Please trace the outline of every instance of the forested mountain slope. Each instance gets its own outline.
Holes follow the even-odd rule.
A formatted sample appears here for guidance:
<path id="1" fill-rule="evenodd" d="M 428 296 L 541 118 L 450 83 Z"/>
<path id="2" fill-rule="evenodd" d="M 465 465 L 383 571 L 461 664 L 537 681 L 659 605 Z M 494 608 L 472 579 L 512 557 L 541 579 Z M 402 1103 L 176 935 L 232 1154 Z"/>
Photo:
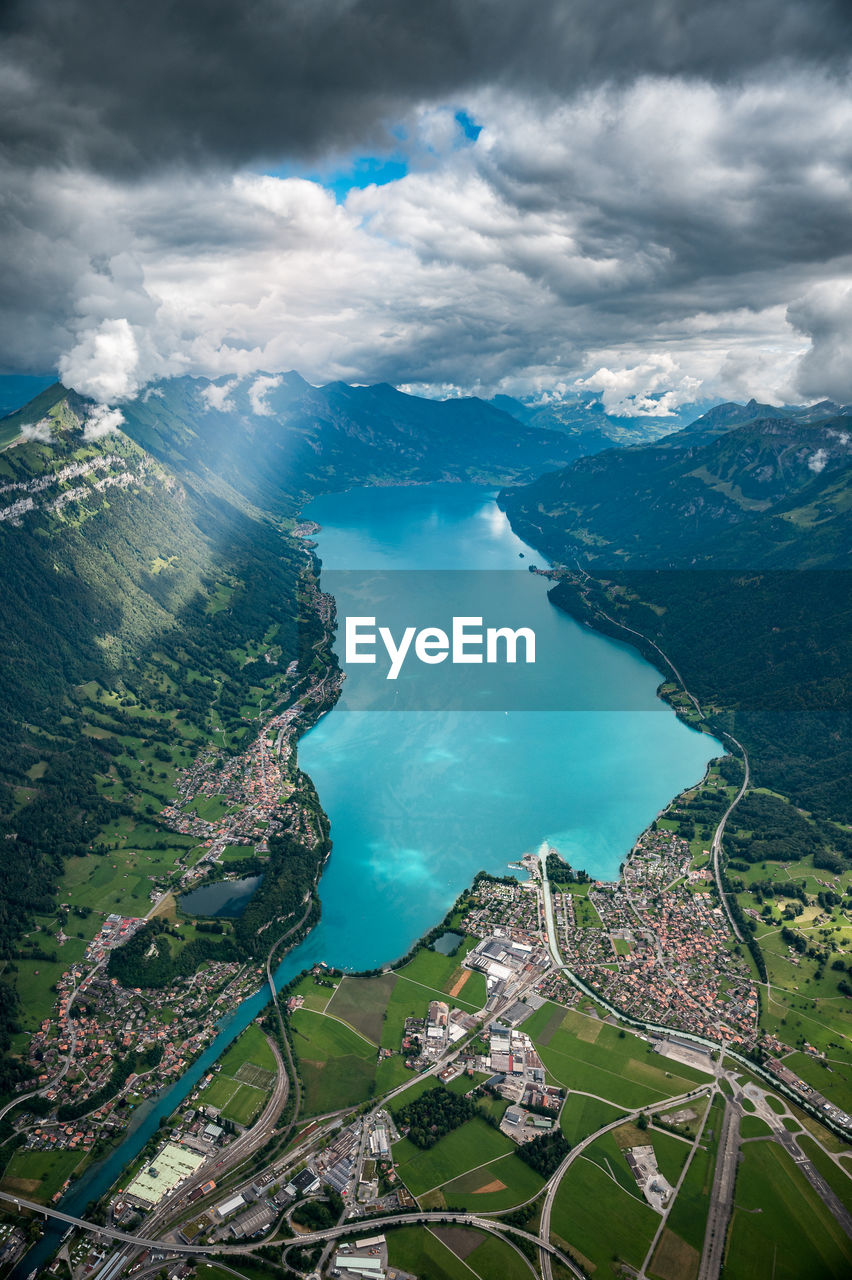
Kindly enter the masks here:
<path id="1" fill-rule="evenodd" d="M 565 439 L 527 427 L 479 400 L 423 401 L 387 386 L 314 388 L 293 374 L 240 380 L 177 379 L 158 384 L 124 406 L 118 431 L 92 405 L 57 385 L 0 422 L 0 622 L 5 646 L 0 678 L 0 911 L 0 1045 L 14 1029 L 16 990 L 34 1010 L 53 1001 L 49 983 L 79 955 L 107 910 L 127 900 L 126 887 L 147 867 L 133 910 L 144 915 L 149 892 L 198 841 L 163 825 L 162 810 L 174 797 L 177 777 L 214 742 L 225 759 L 246 749 L 277 707 L 289 705 L 332 662 L 312 558 L 290 529 L 307 495 L 352 484 L 447 479 L 520 480 L 574 456 Z M 264 922 L 301 901 L 329 847 L 309 781 L 297 774 L 290 780 L 303 818 L 271 840 L 264 884 L 246 916 L 252 930 L 229 929 L 229 946 L 252 947 Z M 97 914 L 56 887 L 71 874 L 105 885 L 93 899 Z M 190 961 L 225 945 L 223 938 L 197 937 L 185 947 Z M 92 856 L 103 859 L 102 876 L 85 869 Z M 173 953 L 161 977 L 183 962 Z M 319 714 L 316 700 L 302 714 Z"/>
<path id="2" fill-rule="evenodd" d="M 852 727 L 850 723 L 852 604 L 850 588 L 852 417 L 834 414 L 812 422 L 790 417 L 760 418 L 707 440 L 689 428 L 667 442 L 604 453 L 500 495 L 516 530 L 568 571 L 552 592 L 553 601 L 624 637 L 604 613 L 654 640 L 669 655 L 718 726 L 729 727 L 751 752 L 756 782 L 778 790 L 821 818 L 852 822 Z"/>

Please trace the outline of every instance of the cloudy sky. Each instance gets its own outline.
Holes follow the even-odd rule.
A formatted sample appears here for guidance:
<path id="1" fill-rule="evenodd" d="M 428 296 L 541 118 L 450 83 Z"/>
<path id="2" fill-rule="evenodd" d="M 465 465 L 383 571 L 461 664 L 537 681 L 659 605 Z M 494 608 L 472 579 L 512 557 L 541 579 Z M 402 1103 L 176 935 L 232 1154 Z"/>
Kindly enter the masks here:
<path id="1" fill-rule="evenodd" d="M 1 20 L 0 365 L 7 372 L 60 371 L 66 383 L 111 405 L 157 376 L 186 372 L 209 375 L 295 368 L 310 380 L 388 381 L 431 394 L 600 388 L 615 412 L 660 412 L 707 397 L 852 400 L 852 6 L 839 0 L 260 0 L 7 0 Z"/>

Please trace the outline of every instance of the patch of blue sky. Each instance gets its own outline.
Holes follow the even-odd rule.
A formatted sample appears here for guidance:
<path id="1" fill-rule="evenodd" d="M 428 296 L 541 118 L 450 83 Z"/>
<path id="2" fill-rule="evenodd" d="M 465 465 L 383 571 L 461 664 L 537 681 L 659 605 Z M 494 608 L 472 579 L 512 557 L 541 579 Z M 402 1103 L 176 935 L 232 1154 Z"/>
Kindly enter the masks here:
<path id="1" fill-rule="evenodd" d="M 422 149 L 412 165 L 413 156 L 407 153 L 410 149 L 416 156 L 418 149 L 402 127 L 391 131 L 400 144 L 393 152 L 383 155 L 366 155 L 353 157 L 344 164 L 331 168 L 306 171 L 292 164 L 283 164 L 265 171 L 268 175 L 282 178 L 299 177 L 318 183 L 333 193 L 338 203 L 343 203 L 352 189 L 362 190 L 371 185 L 381 186 L 397 181 L 406 176 L 412 167 L 420 167 L 424 157 Z M 453 148 L 469 146 L 476 142 L 482 129 L 465 110 L 459 109 L 452 116 L 458 128 Z M 424 150 L 432 154 L 431 147 Z"/>
<path id="2" fill-rule="evenodd" d="M 482 131 L 482 126 L 478 125 L 466 111 L 461 109 L 456 112 L 454 117 L 464 136 L 469 142 L 475 142 Z"/>

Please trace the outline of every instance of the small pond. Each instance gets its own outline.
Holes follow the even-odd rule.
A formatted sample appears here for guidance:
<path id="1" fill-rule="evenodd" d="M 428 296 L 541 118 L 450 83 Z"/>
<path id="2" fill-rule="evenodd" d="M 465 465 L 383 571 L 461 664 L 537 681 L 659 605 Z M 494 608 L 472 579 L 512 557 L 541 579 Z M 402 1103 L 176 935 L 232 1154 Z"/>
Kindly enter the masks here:
<path id="1" fill-rule="evenodd" d="M 178 901 L 181 910 L 189 914 L 204 917 L 219 917 L 234 918 L 241 915 L 263 879 L 262 874 L 234 880 L 218 881 L 199 888 L 179 897 Z"/>
<path id="2" fill-rule="evenodd" d="M 445 956 L 452 956 L 464 940 L 464 935 L 451 931 L 446 931 L 431 943 L 431 948 L 435 951 Z"/>

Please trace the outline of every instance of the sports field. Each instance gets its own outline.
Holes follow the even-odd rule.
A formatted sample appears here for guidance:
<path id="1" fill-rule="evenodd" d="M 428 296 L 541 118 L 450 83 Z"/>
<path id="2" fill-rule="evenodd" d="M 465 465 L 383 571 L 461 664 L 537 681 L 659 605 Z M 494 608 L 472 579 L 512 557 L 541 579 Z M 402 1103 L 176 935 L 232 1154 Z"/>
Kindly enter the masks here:
<path id="1" fill-rule="evenodd" d="M 221 1060 L 220 1071 L 199 1097 L 199 1105 L 209 1105 L 218 1109 L 223 1118 L 244 1126 L 250 1125 L 260 1113 L 274 1086 L 277 1067 L 275 1057 L 261 1029 L 253 1023 L 226 1052 Z"/>

